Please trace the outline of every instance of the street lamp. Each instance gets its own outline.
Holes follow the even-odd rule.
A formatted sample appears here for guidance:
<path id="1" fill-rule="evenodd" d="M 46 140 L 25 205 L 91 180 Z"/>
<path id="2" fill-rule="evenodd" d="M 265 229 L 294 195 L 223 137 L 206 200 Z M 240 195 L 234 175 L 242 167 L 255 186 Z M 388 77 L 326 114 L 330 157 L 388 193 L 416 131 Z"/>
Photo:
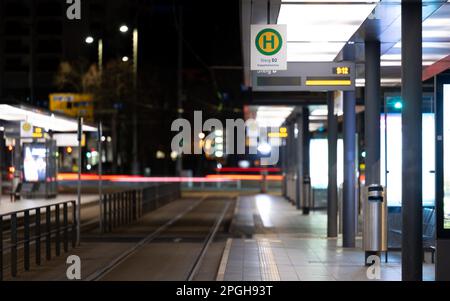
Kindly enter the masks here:
<path id="1" fill-rule="evenodd" d="M 132 120 L 132 174 L 138 174 L 139 169 L 137 156 L 138 152 L 137 121 L 137 110 L 136 106 L 137 102 L 137 82 L 138 60 L 138 29 L 134 27 L 133 32 L 132 40 L 133 48 L 133 66 L 132 64 L 133 72 L 133 78 L 134 98 Z M 126 25 L 121 25 L 119 29 L 120 32 L 125 33 L 129 32 L 129 27 Z M 126 55 L 122 59 L 123 62 L 127 62 L 129 59 Z"/>
<path id="2" fill-rule="evenodd" d="M 129 29 L 127 25 L 121 25 L 119 29 L 120 31 L 120 32 L 124 33 L 128 32 Z"/>
<path id="3" fill-rule="evenodd" d="M 132 138 L 133 142 L 132 149 L 132 166 L 133 174 L 138 174 L 138 166 L 137 155 L 138 151 L 137 140 L 137 111 L 136 107 L 137 99 L 137 86 L 138 52 L 138 29 L 134 27 L 132 36 L 133 56 L 133 87 L 135 92 L 134 99 L 132 120 L 133 134 Z M 103 43 L 102 39 L 98 39 L 98 63 L 100 75 L 102 73 L 103 65 Z M 126 33 L 129 31 L 129 27 L 124 24 L 119 27 L 119 31 L 122 33 Z M 91 44 L 94 42 L 94 38 L 92 36 L 88 36 L 85 40 L 86 44 Z M 122 59 L 123 62 L 129 62 L 129 56 L 123 56 Z"/>
<path id="4" fill-rule="evenodd" d="M 102 39 L 98 39 L 98 66 L 100 74 L 102 73 L 103 65 L 103 43 Z M 92 44 L 95 40 L 92 36 L 88 36 L 85 38 L 85 42 L 88 44 Z"/>

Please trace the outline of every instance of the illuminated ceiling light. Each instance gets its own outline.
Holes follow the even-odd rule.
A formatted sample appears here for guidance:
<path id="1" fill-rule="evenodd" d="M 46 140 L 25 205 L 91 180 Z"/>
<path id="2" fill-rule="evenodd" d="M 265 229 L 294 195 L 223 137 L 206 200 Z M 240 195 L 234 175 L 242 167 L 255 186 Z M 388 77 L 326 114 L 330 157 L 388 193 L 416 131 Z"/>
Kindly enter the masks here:
<path id="1" fill-rule="evenodd" d="M 256 121 L 259 127 L 278 127 L 282 125 L 287 117 L 292 113 L 293 107 L 281 106 L 258 106 L 256 113 Z"/>
<path id="2" fill-rule="evenodd" d="M 257 149 L 261 154 L 266 155 L 270 153 L 272 148 L 271 145 L 265 142 L 260 144 L 259 144 L 257 148 Z"/>
<path id="3" fill-rule="evenodd" d="M 441 58 L 446 56 L 446 54 L 439 54 L 423 53 L 422 58 L 422 60 L 426 61 L 430 61 L 437 60 Z M 388 53 L 383 55 L 382 54 L 381 59 L 383 61 L 401 61 L 401 54 L 396 54 Z"/>
<path id="4" fill-rule="evenodd" d="M 278 20 L 278 24 L 285 24 L 288 26 L 287 39 L 290 42 L 294 41 L 313 42 L 342 42 L 346 43 L 361 25 L 374 8 L 376 4 L 312 4 L 282 4 L 280 10 Z"/>
<path id="5" fill-rule="evenodd" d="M 221 158 L 219 157 L 223 157 L 223 151 L 216 150 L 218 151 L 215 152 L 215 156 Z"/>
<path id="6" fill-rule="evenodd" d="M 331 43 L 321 42 L 288 42 L 287 54 L 287 58 L 289 62 L 299 62 L 297 61 L 306 62 L 333 61 L 339 51 L 344 47 L 345 43 L 343 42 L 335 42 Z"/>
<path id="7" fill-rule="evenodd" d="M 429 42 L 426 41 L 422 42 L 422 48 L 433 48 L 442 49 L 440 48 L 446 49 L 450 49 L 450 42 Z M 401 48 L 401 42 L 399 42 L 394 45 L 394 48 Z"/>
<path id="8" fill-rule="evenodd" d="M 286 117 L 291 113 L 289 112 L 281 112 L 275 111 L 271 112 L 265 111 L 258 111 L 257 114 L 257 118 L 282 118 Z"/>
<path id="9" fill-rule="evenodd" d="M 401 78 L 381 78 L 381 81 L 380 79 L 381 86 L 395 86 L 401 84 Z M 355 86 L 360 87 L 366 86 L 365 85 L 365 79 L 363 78 L 357 78 L 355 81 Z"/>
<path id="10" fill-rule="evenodd" d="M 280 111 L 292 111 L 293 108 L 289 106 L 277 106 L 273 105 L 275 106 L 258 106 L 257 109 L 259 111 L 271 111 L 275 110 Z"/>
<path id="11" fill-rule="evenodd" d="M 204 139 L 205 138 L 205 134 L 202 132 L 198 134 L 199 139 Z"/>
<path id="12" fill-rule="evenodd" d="M 325 108 L 326 109 L 315 109 L 310 112 L 310 116 L 327 116 L 328 112 L 329 111 Z"/>
<path id="13" fill-rule="evenodd" d="M 401 66 L 401 61 L 381 61 L 380 64 L 381 67 L 386 67 Z M 435 62 L 433 61 L 422 61 L 422 65 L 424 66 L 428 66 L 433 64 Z"/>
<path id="14" fill-rule="evenodd" d="M 320 0 L 313 4 L 309 1 L 303 4 L 297 0 L 295 3 L 283 2 L 280 9 L 277 24 L 287 24 L 288 57 L 288 61 L 332 61 L 351 37 L 371 13 L 379 1 L 372 1 L 368 3 L 356 2 L 348 0 L 346 1 L 322 1 L 328 3 L 320 3 Z M 302 50 L 306 45 L 295 46 L 293 42 L 313 42 L 318 44 L 313 45 L 307 50 Z M 323 44 L 332 44 L 326 46 Z"/>
<path id="15" fill-rule="evenodd" d="M 215 130 L 214 135 L 217 136 L 223 136 L 223 130 Z"/>
<path id="16" fill-rule="evenodd" d="M 388 54 L 385 54 L 381 56 L 381 60 L 388 61 L 401 61 L 401 54 L 392 54 L 386 53 Z"/>
<path id="17" fill-rule="evenodd" d="M 435 17 L 431 16 L 431 17 L 426 19 L 423 23 L 423 28 L 441 27 L 446 26 L 450 26 L 450 19 L 446 18 L 439 17 Z"/>
<path id="18" fill-rule="evenodd" d="M 450 34 L 450 30 L 423 30 L 422 34 L 422 38 L 447 38 Z"/>
<path id="19" fill-rule="evenodd" d="M 120 32 L 124 33 L 128 32 L 129 29 L 127 25 L 121 25 L 119 29 L 120 31 Z"/>
<path id="20" fill-rule="evenodd" d="M 309 116 L 309 120 L 312 121 L 317 121 L 326 120 L 327 118 L 328 117 L 324 115 L 322 116 Z"/>
<path id="21" fill-rule="evenodd" d="M 78 125 L 77 121 L 73 119 L 62 117 L 57 117 L 53 114 L 38 110 L 28 109 L 23 108 L 5 104 L 0 104 L 0 120 L 13 121 L 22 121 L 26 120 L 36 127 L 39 127 L 57 132 L 73 132 L 77 131 Z M 87 125 L 83 125 L 83 131 L 97 131 L 97 128 Z"/>
<path id="22" fill-rule="evenodd" d="M 123 56 L 122 59 L 123 62 L 128 62 L 129 61 L 129 57 L 127 56 Z"/>
<path id="23" fill-rule="evenodd" d="M 401 66 L 401 61 L 397 61 L 393 60 L 395 61 L 380 61 L 380 66 L 382 67 L 386 67 Z"/>
<path id="24" fill-rule="evenodd" d="M 88 36 L 87 38 L 86 36 L 85 42 L 88 44 L 92 44 L 94 42 L 94 38 L 92 36 Z"/>
<path id="25" fill-rule="evenodd" d="M 223 138 L 221 137 L 216 137 L 215 139 L 215 143 L 220 144 L 224 143 L 223 142 Z"/>
<path id="26" fill-rule="evenodd" d="M 274 118 L 270 119 L 256 119 L 256 121 L 259 127 L 271 127 L 275 128 L 280 126 L 284 123 L 285 119 L 283 118 L 279 118 L 277 119 Z"/>
<path id="27" fill-rule="evenodd" d="M 444 58 L 450 54 L 450 49 L 447 50 L 449 51 L 444 51 L 439 53 L 433 52 L 435 53 L 428 53 L 424 51 L 422 55 L 422 64 L 423 66 L 430 65 L 439 60 L 443 58 Z M 401 64 L 401 54 L 395 53 L 386 53 L 380 57 L 381 60 L 380 65 L 383 66 L 400 66 Z"/>

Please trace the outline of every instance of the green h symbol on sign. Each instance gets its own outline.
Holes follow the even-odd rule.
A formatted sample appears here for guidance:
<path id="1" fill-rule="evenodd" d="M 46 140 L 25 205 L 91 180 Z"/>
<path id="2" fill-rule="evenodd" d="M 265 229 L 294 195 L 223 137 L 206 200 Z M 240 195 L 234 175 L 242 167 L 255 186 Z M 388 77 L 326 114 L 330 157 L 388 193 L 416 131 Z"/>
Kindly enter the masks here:
<path id="1" fill-rule="evenodd" d="M 266 55 L 273 55 L 279 52 L 282 46 L 283 42 L 282 38 L 279 32 L 271 28 L 267 28 L 260 31 L 257 35 L 255 41 L 255 45 L 257 49 L 261 54 Z"/>
<path id="2" fill-rule="evenodd" d="M 272 33 L 270 40 L 267 39 L 267 34 L 265 35 L 263 35 L 263 48 L 267 49 L 267 45 L 269 42 L 272 49 L 275 48 L 275 37 Z"/>

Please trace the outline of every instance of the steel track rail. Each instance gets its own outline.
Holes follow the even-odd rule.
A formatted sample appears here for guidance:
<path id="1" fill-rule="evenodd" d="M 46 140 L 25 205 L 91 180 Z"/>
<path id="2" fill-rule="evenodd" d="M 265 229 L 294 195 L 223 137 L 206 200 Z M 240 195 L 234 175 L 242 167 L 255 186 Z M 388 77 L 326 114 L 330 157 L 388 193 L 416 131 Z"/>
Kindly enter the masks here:
<path id="1" fill-rule="evenodd" d="M 153 240 L 162 232 L 172 225 L 180 219 L 185 215 L 190 212 L 203 202 L 207 198 L 203 196 L 203 198 L 187 208 L 187 209 L 177 215 L 169 221 L 145 237 L 141 240 L 135 245 L 122 253 L 101 269 L 91 274 L 83 280 L 87 281 L 98 281 L 127 259 L 134 254 L 141 248 Z"/>
<path id="2" fill-rule="evenodd" d="M 230 203 L 226 203 L 226 204 L 222 210 L 220 215 L 216 220 L 213 226 L 207 236 L 203 245 L 200 253 L 197 257 L 190 271 L 186 280 L 189 281 L 193 281 L 194 277 L 195 277 L 199 270 L 203 260 L 210 245 L 213 241 L 227 212 L 230 205 Z"/>

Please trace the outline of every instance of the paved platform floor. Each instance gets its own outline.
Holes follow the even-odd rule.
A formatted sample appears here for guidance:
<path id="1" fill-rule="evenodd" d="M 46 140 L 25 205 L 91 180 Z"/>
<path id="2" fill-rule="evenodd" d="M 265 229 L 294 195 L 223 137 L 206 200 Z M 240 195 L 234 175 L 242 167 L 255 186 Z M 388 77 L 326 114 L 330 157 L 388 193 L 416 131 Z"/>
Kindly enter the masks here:
<path id="1" fill-rule="evenodd" d="M 43 206 L 49 205 L 61 202 L 72 200 L 77 200 L 77 194 L 60 194 L 55 198 L 47 199 L 43 198 L 31 199 L 21 199 L 11 203 L 9 195 L 2 195 L 0 198 L 0 214 L 4 214 L 16 211 Z M 97 201 L 99 198 L 97 194 L 83 194 L 81 198 L 81 203 L 82 205 Z"/>
<path id="2" fill-rule="evenodd" d="M 367 268 L 364 264 L 364 253 L 361 248 L 361 237 L 357 238 L 357 248 L 342 248 L 341 237 L 329 240 L 326 236 L 326 212 L 317 211 L 305 216 L 282 197 L 266 195 L 240 196 L 235 222 L 233 226 L 235 230 L 243 229 L 243 238 L 235 238 L 229 239 L 222 261 L 222 268 L 223 272 L 218 274 L 218 280 L 240 281 L 265 280 L 319 281 L 370 280 L 367 276 Z M 401 280 L 401 260 L 399 252 L 390 252 L 388 263 L 384 263 L 384 253 L 381 259 L 380 280 Z M 424 280 L 434 280 L 434 266 L 428 258 L 428 263 L 424 263 Z M 249 236 L 249 230 L 252 226 L 256 230 Z"/>

